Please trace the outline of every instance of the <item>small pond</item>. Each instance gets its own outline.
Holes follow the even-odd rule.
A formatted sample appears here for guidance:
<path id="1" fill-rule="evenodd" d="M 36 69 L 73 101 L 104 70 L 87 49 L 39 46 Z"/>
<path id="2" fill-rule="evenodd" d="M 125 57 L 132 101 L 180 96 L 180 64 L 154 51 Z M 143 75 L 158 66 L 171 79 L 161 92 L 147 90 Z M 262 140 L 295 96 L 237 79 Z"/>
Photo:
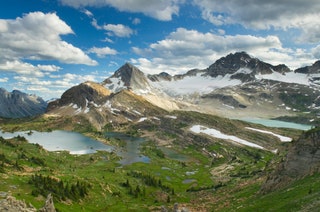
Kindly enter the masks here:
<path id="1" fill-rule="evenodd" d="M 167 157 L 171 159 L 177 160 L 182 162 L 186 162 L 190 160 L 190 158 L 188 156 L 181 154 L 174 150 L 169 148 L 163 147 L 159 147 L 159 148 L 165 155 Z"/>
<path id="2" fill-rule="evenodd" d="M 144 138 L 136 137 L 129 136 L 122 133 L 114 132 L 107 132 L 104 136 L 111 138 L 117 138 L 126 142 L 126 146 L 122 149 L 117 150 L 117 155 L 123 158 L 119 163 L 123 165 L 128 165 L 137 162 L 149 163 L 150 162 L 150 158 L 146 156 L 140 154 L 140 144 L 146 140 Z"/>

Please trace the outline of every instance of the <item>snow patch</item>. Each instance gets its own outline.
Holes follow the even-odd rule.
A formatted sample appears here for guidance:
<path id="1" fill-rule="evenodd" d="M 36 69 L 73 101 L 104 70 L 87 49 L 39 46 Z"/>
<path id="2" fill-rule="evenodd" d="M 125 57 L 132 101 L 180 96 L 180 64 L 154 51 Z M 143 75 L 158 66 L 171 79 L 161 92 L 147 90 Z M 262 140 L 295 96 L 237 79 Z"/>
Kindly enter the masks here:
<path id="1" fill-rule="evenodd" d="M 166 115 L 165 117 L 167 118 L 176 119 L 178 118 L 175 116 Z"/>
<path id="2" fill-rule="evenodd" d="M 109 83 L 105 85 L 106 88 L 110 90 L 114 93 L 115 93 L 124 89 L 125 88 L 127 87 L 125 86 L 123 81 L 121 79 L 113 77 L 114 78 L 110 78 L 108 79 L 112 82 L 109 84 Z"/>
<path id="3" fill-rule="evenodd" d="M 133 110 L 133 112 L 137 114 L 142 116 L 144 114 L 142 114 L 136 110 Z"/>
<path id="4" fill-rule="evenodd" d="M 309 86 L 311 84 L 309 78 L 310 80 L 310 75 L 299 73 L 290 72 L 283 74 L 277 72 L 273 72 L 272 74 L 261 74 L 256 75 L 256 79 L 260 80 L 263 79 L 278 81 L 288 83 L 295 83 Z"/>
<path id="5" fill-rule="evenodd" d="M 143 117 L 138 120 L 139 123 L 144 121 L 147 120 L 147 117 Z"/>
<path id="6" fill-rule="evenodd" d="M 291 142 L 292 140 L 292 138 L 284 136 L 274 133 L 270 131 L 263 130 L 249 127 L 247 127 L 245 128 L 250 130 L 259 132 L 272 135 L 279 138 L 281 140 L 279 141 L 286 142 Z"/>
<path id="7" fill-rule="evenodd" d="M 191 127 L 190 130 L 195 133 L 203 133 L 216 138 L 227 140 L 231 140 L 240 144 L 260 149 L 264 149 L 265 148 L 261 146 L 245 140 L 237 137 L 236 136 L 228 135 L 223 133 L 218 130 L 210 128 L 200 125 L 195 125 Z"/>

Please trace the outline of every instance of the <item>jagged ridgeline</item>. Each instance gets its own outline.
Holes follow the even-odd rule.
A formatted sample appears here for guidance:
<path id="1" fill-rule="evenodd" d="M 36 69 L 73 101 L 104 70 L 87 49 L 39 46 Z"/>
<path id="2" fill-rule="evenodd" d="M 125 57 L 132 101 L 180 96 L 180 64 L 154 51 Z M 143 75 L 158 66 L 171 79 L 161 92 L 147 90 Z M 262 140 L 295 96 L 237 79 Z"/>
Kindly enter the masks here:
<path id="1" fill-rule="evenodd" d="M 0 117 L 11 118 L 17 118 L 28 117 L 37 115 L 42 114 L 46 111 L 47 104 L 42 98 L 35 95 L 31 95 L 15 90 L 11 92 L 6 91 L 4 88 L 0 88 Z"/>

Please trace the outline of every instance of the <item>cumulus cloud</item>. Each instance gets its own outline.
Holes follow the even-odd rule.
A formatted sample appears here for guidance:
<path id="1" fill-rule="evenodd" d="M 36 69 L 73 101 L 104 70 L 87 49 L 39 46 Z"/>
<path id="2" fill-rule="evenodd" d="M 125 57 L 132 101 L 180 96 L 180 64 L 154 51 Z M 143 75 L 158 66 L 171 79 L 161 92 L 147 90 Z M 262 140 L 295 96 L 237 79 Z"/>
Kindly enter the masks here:
<path id="1" fill-rule="evenodd" d="M 3 77 L 5 78 L 0 78 L 0 82 L 8 82 L 9 78 L 7 77 Z"/>
<path id="2" fill-rule="evenodd" d="M 216 25 L 231 24 L 235 23 L 244 25 L 246 27 L 256 29 L 269 29 L 272 27 L 278 29 L 285 29 L 293 28 L 300 29 L 302 33 L 299 40 L 302 41 L 312 42 L 312 43 L 320 41 L 320 22 L 318 21 L 320 18 L 320 1 L 316 0 L 303 1 L 299 0 L 285 0 L 281 1 L 275 0 L 267 0 L 269 1 L 259 0 L 242 1 L 234 0 L 228 1 L 212 0 L 193 0 L 194 4 L 199 6 L 202 11 L 202 17 L 207 20 Z"/>
<path id="3" fill-rule="evenodd" d="M 76 85 L 80 82 L 89 81 L 96 81 L 97 79 L 96 75 L 90 74 L 85 75 L 81 75 L 69 73 L 66 73 L 61 75 L 49 75 L 47 79 L 40 78 L 37 76 L 31 76 L 22 75 L 14 76 L 13 79 L 17 81 L 15 84 L 15 89 L 24 90 L 29 93 L 35 92 L 36 93 L 45 99 L 49 99 L 53 97 L 60 97 L 62 94 L 64 92 L 71 87 Z"/>
<path id="4" fill-rule="evenodd" d="M 94 47 L 90 49 L 89 48 L 89 53 L 95 53 L 98 57 L 102 58 L 106 56 L 107 55 L 116 55 L 118 52 L 114 49 L 108 48 L 110 47 L 106 47 L 100 48 Z"/>
<path id="5" fill-rule="evenodd" d="M 61 67 L 53 65 L 36 65 L 36 66 L 29 63 L 22 62 L 18 60 L 13 60 L 11 61 L 7 61 L 0 63 L 0 71 L 8 71 L 17 73 L 25 75 L 31 75 L 39 77 L 43 77 L 47 72 L 53 72 L 57 71 L 61 69 Z"/>
<path id="6" fill-rule="evenodd" d="M 120 24 L 106 24 L 101 27 L 109 33 L 106 33 L 110 36 L 125 37 L 130 37 L 134 32 L 130 27 Z"/>
<path id="7" fill-rule="evenodd" d="M 93 60 L 80 49 L 62 40 L 60 36 L 74 33 L 71 28 L 54 13 L 45 14 L 41 12 L 33 12 L 24 15 L 13 20 L 9 19 L 0 19 L 0 70 L 16 71 L 20 71 L 24 70 L 26 72 L 38 70 L 43 70 L 47 71 L 57 70 L 57 67 L 51 66 L 34 66 L 28 63 L 22 61 L 26 59 L 31 60 L 54 60 L 63 63 L 74 64 L 97 65 L 97 62 Z"/>
<path id="8" fill-rule="evenodd" d="M 93 0 L 95 1 L 89 0 L 59 0 L 62 4 L 77 8 L 80 8 L 88 6 L 100 7 L 109 6 L 113 7 L 121 11 L 140 13 L 142 13 L 150 17 L 163 21 L 168 21 L 172 20 L 172 15 L 178 15 L 179 11 L 179 4 L 184 1 L 180 0 L 160 0 L 162 1 L 156 0 L 116 0 L 118 1 L 110 0 Z"/>
<path id="9" fill-rule="evenodd" d="M 183 73 L 188 70 L 195 68 L 206 68 L 220 58 L 232 52 L 241 51 L 245 51 L 264 61 L 268 62 L 275 65 L 284 63 L 294 68 L 300 65 L 302 60 L 304 61 L 311 56 L 305 53 L 283 48 L 281 42 L 277 36 L 271 36 L 261 37 L 249 35 L 223 35 L 211 33 L 204 33 L 194 30 L 188 30 L 184 28 L 178 28 L 177 30 L 171 33 L 163 40 L 151 44 L 145 49 L 135 47 L 131 50 L 142 57 L 131 61 L 147 73 L 158 73 L 165 71 L 174 74 Z M 298 55 L 301 60 L 297 59 Z"/>

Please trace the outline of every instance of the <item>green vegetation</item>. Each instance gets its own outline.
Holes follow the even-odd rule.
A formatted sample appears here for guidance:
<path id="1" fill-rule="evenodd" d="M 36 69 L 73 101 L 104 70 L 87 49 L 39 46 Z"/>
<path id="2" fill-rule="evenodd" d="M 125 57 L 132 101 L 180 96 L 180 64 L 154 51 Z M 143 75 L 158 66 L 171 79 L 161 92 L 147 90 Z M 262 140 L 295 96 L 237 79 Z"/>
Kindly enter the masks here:
<path id="1" fill-rule="evenodd" d="M 88 191 L 90 187 L 90 185 L 89 184 L 85 182 L 81 182 L 77 181 L 76 183 L 72 183 L 70 184 L 61 180 L 48 176 L 42 176 L 42 174 L 34 174 L 36 175 L 32 175 L 28 183 L 34 185 L 35 188 L 33 189 L 31 194 L 34 196 L 38 196 L 39 194 L 43 196 L 47 196 L 50 192 L 52 194 L 55 199 L 59 201 L 68 199 L 76 201 L 78 201 L 88 195 Z"/>
<path id="2" fill-rule="evenodd" d="M 300 187 L 298 183 L 293 184 L 293 190 L 286 189 L 265 195 L 259 193 L 260 187 L 268 174 L 281 160 L 289 144 L 283 144 L 272 136 L 245 130 L 246 125 L 262 129 L 271 130 L 269 128 L 194 112 L 180 112 L 170 114 L 178 118 L 158 117 L 162 120 L 140 122 L 135 124 L 124 124 L 116 129 L 129 135 L 146 136 L 146 141 L 141 144 L 140 153 L 150 158 L 150 163 L 134 163 L 130 165 L 122 166 L 119 162 L 119 157 L 113 152 L 100 152 L 88 155 L 71 155 L 66 152 L 48 152 L 38 145 L 28 143 L 24 137 L 17 137 L 10 139 L 0 138 L 0 192 L 8 192 L 19 199 L 22 199 L 38 208 L 42 206 L 47 194 L 51 193 L 54 198 L 56 208 L 61 211 L 159 211 L 162 205 L 172 209 L 174 202 L 183 204 L 192 211 L 206 210 L 211 211 L 257 211 L 260 207 L 267 210 L 272 208 L 276 210 L 284 208 L 285 203 L 289 203 L 293 210 L 300 209 L 307 203 L 312 203 L 320 191 L 319 175 L 315 175 L 300 181 L 304 186 Z M 41 118 L 30 120 L 24 119 L 19 123 L 9 120 L 1 125 L 1 129 L 8 131 L 25 130 L 32 130 L 47 131 L 57 129 L 71 130 L 81 132 L 122 148 L 127 143 L 117 138 L 104 138 L 105 132 L 98 132 L 80 117 L 61 120 L 55 117 Z M 194 124 L 202 124 L 242 138 L 255 141 L 271 150 L 279 149 L 280 153 L 276 154 L 269 151 L 240 146 L 224 140 L 213 138 L 200 134 L 190 133 L 189 128 Z M 272 129 L 273 132 L 292 137 L 297 138 L 302 131 L 283 129 Z M 305 197 L 302 202 L 296 203 L 294 198 L 304 197 L 298 193 L 303 192 Z M 104 129 L 108 131 L 115 130 L 109 123 Z M 287 197 L 281 199 L 281 203 L 270 203 L 281 197 Z M 284 195 L 285 192 L 295 192 L 293 196 Z"/>

